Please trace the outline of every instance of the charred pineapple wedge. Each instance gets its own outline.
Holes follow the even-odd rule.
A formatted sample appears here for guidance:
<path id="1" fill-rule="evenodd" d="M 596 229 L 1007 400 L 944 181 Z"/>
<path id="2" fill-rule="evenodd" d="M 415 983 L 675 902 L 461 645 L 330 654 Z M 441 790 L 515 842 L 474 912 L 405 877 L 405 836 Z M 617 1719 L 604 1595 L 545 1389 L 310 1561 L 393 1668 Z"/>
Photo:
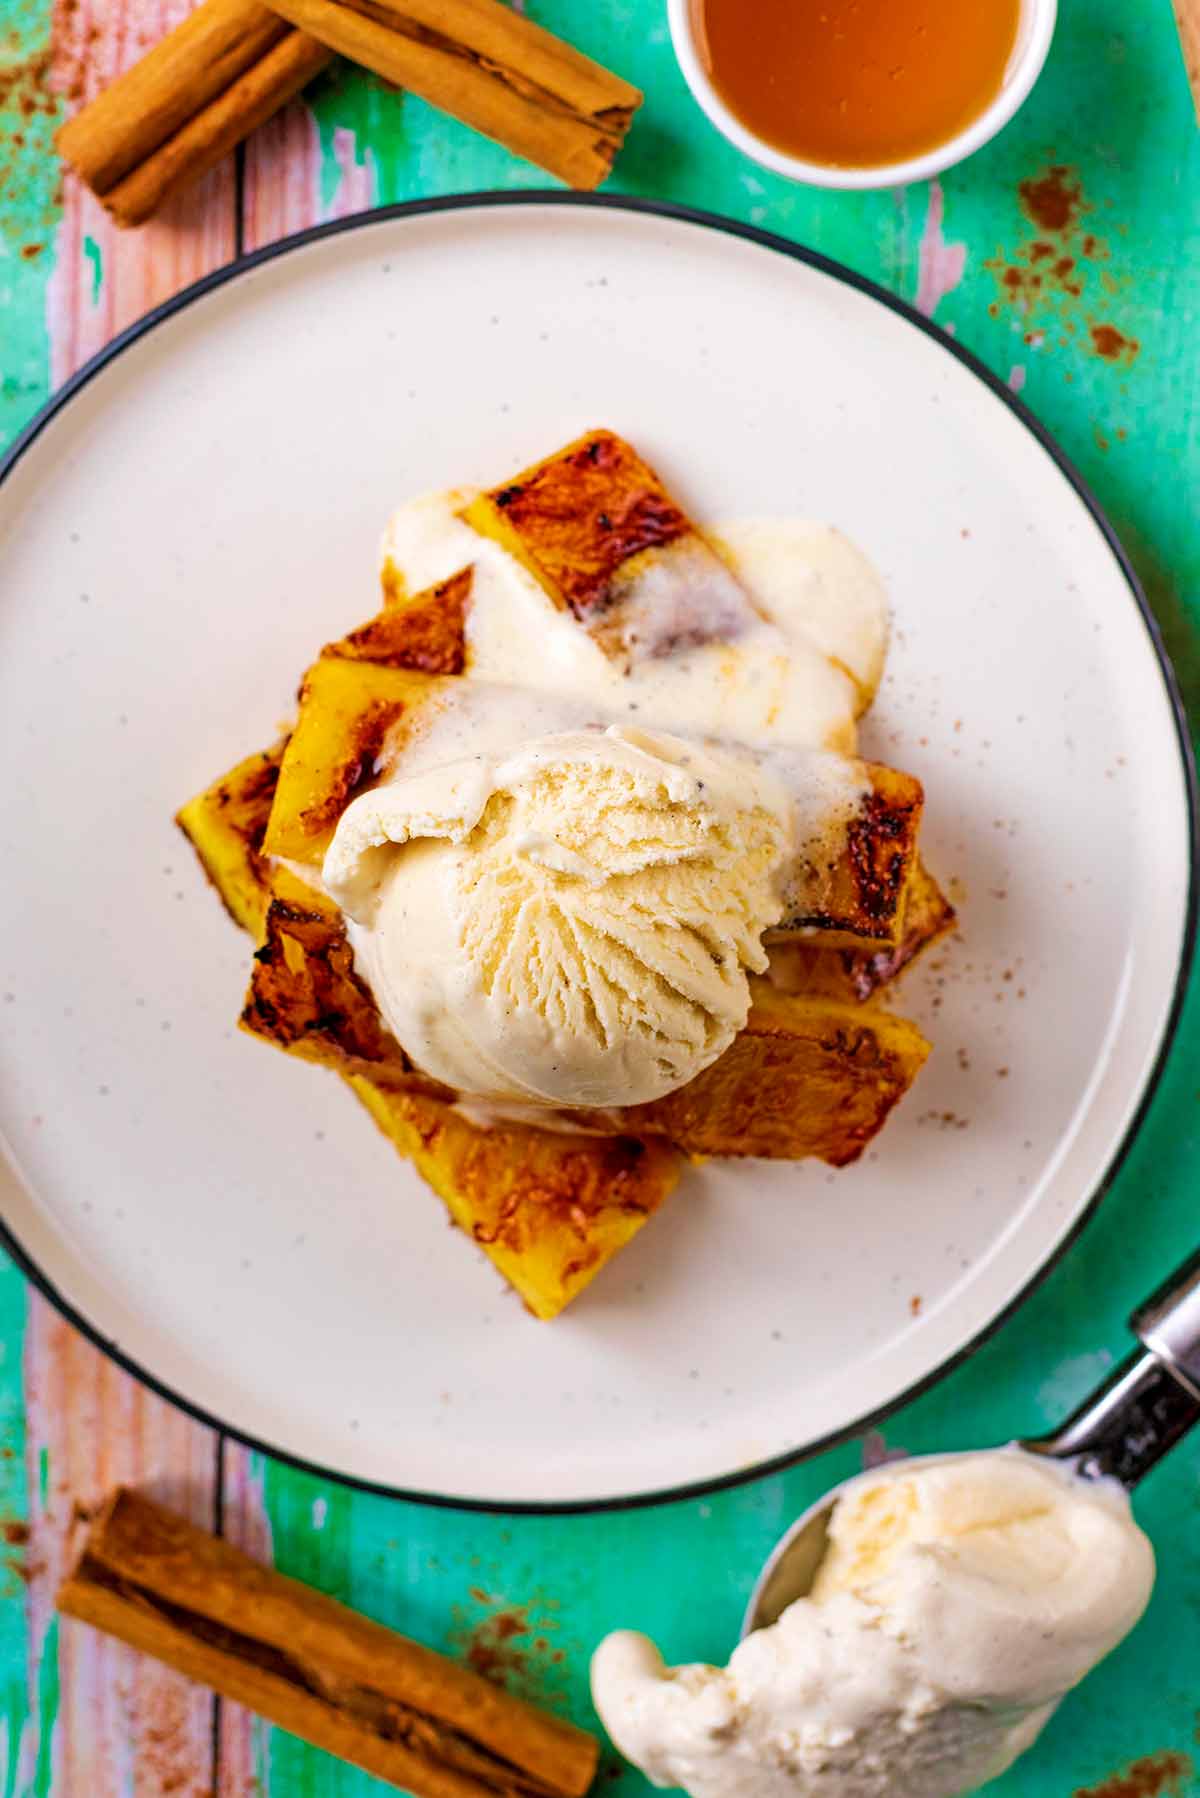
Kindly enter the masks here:
<path id="1" fill-rule="evenodd" d="M 188 837 L 208 877 L 233 920 L 258 940 L 262 937 L 271 896 L 271 868 L 262 846 L 277 786 L 285 745 L 282 741 L 269 750 L 251 755 L 181 808 L 175 820 Z"/>
<path id="2" fill-rule="evenodd" d="M 466 569 L 415 596 L 385 588 L 385 610 L 341 639 L 327 645 L 322 652 L 323 658 L 368 662 L 388 667 L 404 668 L 432 675 L 460 676 L 466 667 L 466 620 L 472 585 L 472 570 Z"/>
<path id="3" fill-rule="evenodd" d="M 389 1091 L 357 1076 L 349 1083 L 381 1129 L 443 1199 L 454 1222 L 484 1250 L 537 1319 L 552 1320 L 640 1230 L 677 1184 L 683 1164 L 680 1155 L 666 1142 L 623 1137 L 575 1136 L 502 1123 L 481 1131 L 445 1102 L 418 1094 Z"/>
<path id="4" fill-rule="evenodd" d="M 800 936 L 819 942 L 822 949 L 859 949 L 898 948 L 903 934 L 904 918 L 919 860 L 917 846 L 925 792 L 917 778 L 881 764 L 865 762 L 857 764 L 865 786 L 856 811 L 846 824 L 844 849 L 827 867 L 802 866 L 789 892 L 784 919 L 766 935 L 769 944 Z"/>
<path id="5" fill-rule="evenodd" d="M 876 1006 L 843 1001 L 820 994 L 790 995 L 763 979 L 752 982 L 753 1000 L 747 1024 L 726 1053 L 688 1084 L 661 1099 L 622 1114 L 642 1131 L 661 1132 L 691 1155 L 796 1160 L 813 1157 L 838 1168 L 856 1161 L 911 1085 L 931 1050 L 917 1026 Z"/>
<path id="6" fill-rule="evenodd" d="M 744 589 L 667 491 L 655 473 L 623 439 L 608 431 L 594 431 L 472 502 L 462 516 L 479 534 L 496 540 L 532 573 L 558 608 L 571 612 L 609 656 L 626 663 L 704 641 L 730 641 L 760 622 Z"/>
<path id="7" fill-rule="evenodd" d="M 359 790 L 370 782 L 385 751 L 394 754 L 423 708 L 433 702 L 445 679 L 385 662 L 328 654 L 307 671 L 300 690 L 298 715 L 283 757 L 264 845 L 265 853 L 319 866 L 342 811 Z"/>
<path id="8" fill-rule="evenodd" d="M 905 973 L 920 955 L 955 928 L 956 911 L 919 857 L 907 886 L 898 941 L 891 946 L 830 949 L 825 938 L 780 938 L 769 944 L 771 982 L 782 990 L 799 994 L 820 994 L 861 1003 Z"/>

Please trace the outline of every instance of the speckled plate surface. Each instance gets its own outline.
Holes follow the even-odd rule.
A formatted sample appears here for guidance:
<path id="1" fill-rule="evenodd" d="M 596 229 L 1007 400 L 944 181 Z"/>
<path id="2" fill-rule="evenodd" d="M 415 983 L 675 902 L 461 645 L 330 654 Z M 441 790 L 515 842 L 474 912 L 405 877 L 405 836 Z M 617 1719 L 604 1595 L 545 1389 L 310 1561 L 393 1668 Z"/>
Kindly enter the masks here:
<path id="1" fill-rule="evenodd" d="M 254 1441 L 342 1476 L 413 1494 L 507 1506 L 620 1502 L 724 1481 L 825 1442 L 929 1380 L 1010 1306 L 1077 1227 L 1126 1142 L 1156 1067 L 1191 944 L 1189 769 L 1166 672 L 1141 603 L 1098 517 L 1020 411 L 947 343 L 847 277 L 740 232 L 643 208 L 533 199 L 388 214 L 295 244 L 175 305 L 106 354 L 19 445 L 0 493 L 0 847 L 0 1114 L 12 1169 L 0 1184 L 6 1229 L 28 1267 L 85 1327 L 176 1398 Z M 926 781 L 926 856 L 961 904 L 962 937 L 912 977 L 900 1001 L 937 1045 L 910 1099 L 857 1168 L 714 1164 L 691 1173 L 675 1198 L 563 1320 L 535 1324 L 332 1077 L 273 1053 L 234 1030 L 248 953 L 170 822 L 180 800 L 273 733 L 313 647 L 372 610 L 380 526 L 397 499 L 433 485 L 495 478 L 597 422 L 631 436 L 699 517 L 777 511 L 831 519 L 864 545 L 887 577 L 897 635 L 865 747 Z"/>

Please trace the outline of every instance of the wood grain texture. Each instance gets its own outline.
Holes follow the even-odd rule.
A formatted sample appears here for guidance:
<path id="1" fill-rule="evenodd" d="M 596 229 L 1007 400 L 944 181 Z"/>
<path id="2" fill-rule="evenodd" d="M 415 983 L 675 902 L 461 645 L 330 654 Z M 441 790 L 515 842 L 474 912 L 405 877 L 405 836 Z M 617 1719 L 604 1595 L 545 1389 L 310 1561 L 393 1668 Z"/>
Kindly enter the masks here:
<path id="1" fill-rule="evenodd" d="M 344 127 L 333 127 L 329 155 L 325 152 L 314 116 L 302 103 L 288 107 L 262 127 L 245 145 L 242 225 L 244 250 L 251 251 L 328 218 L 343 217 L 365 210 L 375 203 L 375 182 L 371 164 L 358 145 L 354 132 Z"/>

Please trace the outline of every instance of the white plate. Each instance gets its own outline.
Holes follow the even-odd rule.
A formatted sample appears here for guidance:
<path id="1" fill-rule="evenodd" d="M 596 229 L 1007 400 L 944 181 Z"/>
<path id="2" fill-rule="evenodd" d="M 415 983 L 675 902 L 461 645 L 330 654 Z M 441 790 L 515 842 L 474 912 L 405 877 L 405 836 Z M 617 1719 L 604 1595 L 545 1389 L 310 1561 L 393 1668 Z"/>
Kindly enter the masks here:
<path id="1" fill-rule="evenodd" d="M 1012 1303 L 1078 1224 L 1132 1127 L 1167 1030 L 1189 939 L 1189 770 L 1159 647 L 1104 527 L 1024 416 L 943 340 L 839 273 L 732 230 L 638 208 L 530 201 L 418 209 L 311 236 L 187 297 L 105 356 L 27 438 L 0 494 L 0 853 L 0 1114 L 15 1173 L 2 1183 L 3 1214 L 26 1259 L 84 1325 L 187 1405 L 270 1448 L 364 1483 L 473 1502 L 565 1506 L 691 1489 L 803 1451 L 895 1401 L 956 1356 Z M 553 1326 L 533 1322 L 335 1080 L 235 1031 L 248 956 L 170 821 L 179 802 L 275 731 L 312 649 L 375 608 L 375 543 L 391 506 L 424 487 L 497 478 L 598 422 L 632 437 L 699 517 L 779 510 L 836 521 L 870 552 L 888 579 L 898 631 L 868 746 L 927 782 L 927 859 L 961 896 L 962 940 L 906 985 L 901 1002 L 937 1043 L 914 1091 L 859 1167 L 712 1165 L 697 1173 L 580 1302 Z"/>

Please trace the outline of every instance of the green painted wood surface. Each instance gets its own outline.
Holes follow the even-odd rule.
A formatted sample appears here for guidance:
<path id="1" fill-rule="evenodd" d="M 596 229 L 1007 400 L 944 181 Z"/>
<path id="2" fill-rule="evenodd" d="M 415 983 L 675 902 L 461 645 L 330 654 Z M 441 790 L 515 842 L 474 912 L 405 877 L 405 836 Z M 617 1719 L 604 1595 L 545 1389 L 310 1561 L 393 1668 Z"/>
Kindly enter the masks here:
<path id="1" fill-rule="evenodd" d="M 1066 0 L 1048 69 L 1025 110 L 992 146 L 936 186 L 853 197 L 796 189 L 755 169 L 722 143 L 689 100 L 671 56 L 661 0 L 530 0 L 533 13 L 642 84 L 648 95 L 612 187 L 706 206 L 810 243 L 924 307 L 1017 387 L 1086 474 L 1127 543 L 1167 633 L 1195 721 L 1200 718 L 1200 534 L 1200 396 L 1195 355 L 1200 308 L 1200 143 L 1167 0 Z M 236 1454 L 243 1499 L 263 1512 L 280 1566 L 588 1721 L 586 1658 L 598 1635 L 616 1623 L 647 1627 L 673 1658 L 724 1657 L 759 1561 L 798 1508 L 861 1462 L 854 1444 L 790 1472 L 694 1503 L 588 1519 L 488 1518 L 384 1501 Z M 970 1362 L 886 1424 L 887 1445 L 916 1451 L 996 1441 L 1055 1422 L 1127 1348 L 1124 1315 L 1200 1237 L 1197 1143 L 1200 998 L 1193 987 L 1166 1075 L 1135 1148 L 1098 1215 L 1040 1291 Z M 1035 1750 L 992 1789 L 999 1798 L 1066 1798 L 1142 1762 L 1108 1797 L 1200 1792 L 1187 1764 L 1200 1751 L 1200 1439 L 1178 1451 L 1138 1494 L 1138 1512 L 1157 1545 L 1163 1575 L 1149 1614 L 1132 1639 L 1065 1705 Z M 95 239 L 59 240 L 61 198 L 48 135 L 63 106 L 45 80 L 52 19 L 45 0 L 0 0 L 0 436 L 13 435 L 49 393 L 53 282 L 71 282 L 98 301 L 111 275 Z M 24 1465 L 22 1359 L 30 1297 L 17 1271 L 0 1265 L 0 1559 L 0 1794 L 103 1798 L 62 1773 L 55 1643 L 30 1673 L 25 1580 L 37 1542 L 22 1546 L 23 1522 L 54 1468 Z M 320 139 L 312 206 L 329 209 L 348 188 L 379 202 L 473 187 L 539 186 L 541 176 L 423 106 L 342 69 L 310 95 Z M 237 1771 L 227 1752 L 221 1791 L 271 1798 L 359 1798 L 382 1787 L 277 1732 L 251 1729 Z M 1066 230 L 1038 229 L 1038 183 L 1058 167 L 1051 192 L 1068 195 Z M 114 1789 L 151 1795 L 169 1789 L 149 1759 L 120 1768 Z M 610 1759 L 604 1776 L 630 1797 L 643 1783 Z M 244 1725 L 225 1713 L 226 1738 Z"/>

